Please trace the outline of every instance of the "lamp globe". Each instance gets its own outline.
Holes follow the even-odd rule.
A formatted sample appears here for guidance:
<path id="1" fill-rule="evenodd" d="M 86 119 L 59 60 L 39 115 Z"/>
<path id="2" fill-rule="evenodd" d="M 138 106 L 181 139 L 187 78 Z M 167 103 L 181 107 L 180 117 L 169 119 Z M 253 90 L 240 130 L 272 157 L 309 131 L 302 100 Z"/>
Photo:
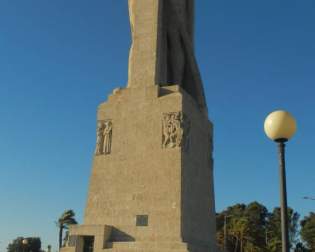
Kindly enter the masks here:
<path id="1" fill-rule="evenodd" d="M 277 110 L 269 114 L 265 120 L 264 127 L 265 132 L 268 137 L 272 140 L 278 142 L 285 142 L 292 138 L 295 133 L 297 129 L 297 126 L 296 121 L 292 115 L 289 112 L 281 110 Z"/>

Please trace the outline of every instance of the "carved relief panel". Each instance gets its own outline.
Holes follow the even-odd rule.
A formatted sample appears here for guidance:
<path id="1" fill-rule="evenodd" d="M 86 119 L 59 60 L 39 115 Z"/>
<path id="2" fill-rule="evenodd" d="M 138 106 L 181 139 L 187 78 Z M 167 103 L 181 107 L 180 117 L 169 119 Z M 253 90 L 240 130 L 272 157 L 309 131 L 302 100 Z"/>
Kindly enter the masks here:
<path id="1" fill-rule="evenodd" d="M 95 154 L 98 155 L 107 155 L 111 153 L 112 139 L 112 121 L 110 120 L 106 120 L 104 121 L 99 121 L 98 123 L 97 130 L 97 134 L 96 147 Z"/>
<path id="2" fill-rule="evenodd" d="M 186 116 L 181 112 L 170 112 L 172 113 L 167 113 L 163 114 L 162 125 L 162 148 L 166 149 L 167 148 L 171 148 L 182 147 L 186 152 L 189 148 L 190 140 L 190 122 Z"/>

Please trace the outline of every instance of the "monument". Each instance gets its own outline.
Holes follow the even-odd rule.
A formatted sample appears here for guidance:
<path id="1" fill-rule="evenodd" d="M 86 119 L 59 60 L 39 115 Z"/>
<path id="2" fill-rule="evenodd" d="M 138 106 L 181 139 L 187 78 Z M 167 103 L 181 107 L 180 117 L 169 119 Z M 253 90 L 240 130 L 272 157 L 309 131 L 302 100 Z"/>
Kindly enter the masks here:
<path id="1" fill-rule="evenodd" d="M 193 31 L 194 0 L 129 0 L 129 7 L 132 38 L 129 60 L 129 75 L 127 88 L 116 88 L 106 101 L 98 107 L 95 153 L 83 225 L 70 226 L 69 240 L 61 252 L 217 252 L 215 238 L 215 209 L 213 179 L 212 141 L 213 137 L 212 124 L 208 119 L 203 87 L 194 54 Z"/>

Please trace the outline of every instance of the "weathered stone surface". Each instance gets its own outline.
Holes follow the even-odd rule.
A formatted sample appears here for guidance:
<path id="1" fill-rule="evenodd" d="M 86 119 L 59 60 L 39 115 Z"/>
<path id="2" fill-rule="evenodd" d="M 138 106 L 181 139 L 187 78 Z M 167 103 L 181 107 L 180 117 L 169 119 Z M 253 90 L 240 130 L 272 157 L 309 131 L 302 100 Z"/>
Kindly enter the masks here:
<path id="1" fill-rule="evenodd" d="M 61 252 L 85 252 L 92 248 L 95 252 L 217 252 L 215 238 L 215 209 L 213 185 L 212 139 L 213 135 L 212 125 L 207 116 L 202 85 L 193 52 L 193 0 L 129 0 L 133 42 L 129 62 L 129 80 L 128 87 L 115 89 L 105 102 L 98 107 L 96 146 L 83 225 L 70 227 L 70 237 L 66 247 Z"/>
<path id="2" fill-rule="evenodd" d="M 128 87 L 135 87 L 153 85 L 155 84 L 155 79 L 157 64 L 157 48 L 159 9 L 159 1 L 155 0 L 129 0 L 130 19 L 132 36 L 132 42 L 129 59 L 129 68 Z"/>
<path id="3" fill-rule="evenodd" d="M 132 36 L 132 45 L 130 50 L 128 87 L 135 87 L 155 85 L 165 86 L 174 84 L 179 85 L 196 100 L 199 107 L 206 113 L 207 109 L 202 82 L 194 53 L 193 39 L 194 7 L 194 0 L 129 0 L 129 7 Z"/>
<path id="4" fill-rule="evenodd" d="M 215 251 L 215 217 L 213 188 L 212 145 L 212 125 L 200 110 L 194 99 L 178 86 L 164 87 L 153 86 L 142 88 L 130 88 L 122 89 L 109 97 L 108 101 L 100 105 L 98 112 L 98 121 L 105 121 L 108 117 L 115 126 L 112 137 L 112 150 L 110 155 L 95 155 L 94 160 L 84 221 L 84 225 L 71 229 L 71 235 L 95 235 L 95 252 L 101 251 L 100 243 L 106 251 L 142 251 L 141 245 L 149 244 L 150 250 L 143 251 L 154 251 L 151 246 L 170 246 L 159 250 L 168 251 L 181 244 L 177 251 Z M 188 150 L 182 145 L 176 145 L 172 148 L 163 148 L 162 142 L 163 136 L 163 119 L 165 115 L 175 111 L 186 116 L 190 122 L 190 145 Z M 148 215 L 148 225 L 143 227 L 135 225 L 137 215 Z M 97 235 L 106 225 L 111 227 L 106 236 Z"/>

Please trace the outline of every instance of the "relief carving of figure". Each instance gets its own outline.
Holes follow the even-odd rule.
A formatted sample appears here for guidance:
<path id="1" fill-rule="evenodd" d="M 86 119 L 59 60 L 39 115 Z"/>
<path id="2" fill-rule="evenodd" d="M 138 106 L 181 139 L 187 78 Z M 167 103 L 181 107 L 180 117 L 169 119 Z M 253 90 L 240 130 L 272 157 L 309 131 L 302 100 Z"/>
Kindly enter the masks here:
<path id="1" fill-rule="evenodd" d="M 103 122 L 98 122 L 97 131 L 96 147 L 95 154 L 98 155 L 102 154 L 103 150 L 103 142 L 104 144 L 103 136 L 104 126 Z"/>
<path id="2" fill-rule="evenodd" d="M 110 154 L 111 152 L 112 132 L 112 122 L 108 120 L 109 121 L 102 121 L 98 122 L 97 133 L 96 147 L 95 154 L 97 155 L 106 154 Z"/>
<path id="3" fill-rule="evenodd" d="M 180 126 L 181 122 L 180 117 L 180 113 L 170 113 L 164 115 L 163 126 L 163 147 L 166 148 L 173 148 L 177 146 L 180 140 L 180 132 L 181 128 Z"/>
<path id="4" fill-rule="evenodd" d="M 109 154 L 111 153 L 112 135 L 112 122 L 110 121 L 105 121 L 104 125 L 103 138 L 104 138 L 103 145 L 103 153 L 105 154 Z"/>
<path id="5" fill-rule="evenodd" d="M 186 145 L 189 133 L 189 127 L 186 126 L 186 121 L 183 116 L 181 112 L 177 112 L 173 113 L 167 113 L 163 115 L 162 127 L 163 131 L 162 136 L 162 148 L 167 148 L 184 147 L 184 149 L 186 149 Z"/>

